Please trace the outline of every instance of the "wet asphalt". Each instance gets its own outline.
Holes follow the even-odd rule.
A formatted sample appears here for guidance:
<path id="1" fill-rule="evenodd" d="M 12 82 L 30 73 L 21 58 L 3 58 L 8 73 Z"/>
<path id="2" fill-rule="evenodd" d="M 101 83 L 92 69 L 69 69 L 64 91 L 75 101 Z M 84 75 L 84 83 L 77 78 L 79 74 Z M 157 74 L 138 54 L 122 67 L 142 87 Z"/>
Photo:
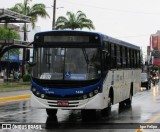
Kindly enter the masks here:
<path id="1" fill-rule="evenodd" d="M 30 99 L 19 100 L 17 101 L 12 101 L 4 103 L 0 103 L 0 122 L 2 123 L 16 125 L 39 125 L 43 129 L 33 129 L 35 130 L 30 129 L 29 131 L 45 131 L 46 132 L 55 131 L 53 132 L 65 131 L 72 132 L 70 131 L 79 132 L 83 131 L 86 132 L 123 132 L 139 132 L 138 128 L 144 128 L 148 122 L 150 125 L 157 126 L 160 124 L 160 89 L 159 85 L 153 87 L 149 90 L 142 88 L 140 92 L 133 96 L 132 102 L 132 106 L 130 107 L 119 108 L 118 104 L 113 105 L 111 112 L 108 116 L 103 116 L 99 110 L 96 114 L 92 119 L 86 121 L 82 120 L 80 111 L 68 110 L 59 110 L 56 117 L 48 117 L 46 113 L 45 109 L 34 109 L 30 107 Z M 160 131 L 160 129 L 143 129 L 142 131 L 144 132 Z M 21 92 L 24 94 L 27 93 L 28 95 L 29 90 Z M 14 131 L 21 131 L 22 128 L 18 129 L 11 130 Z M 23 131 L 27 131 L 29 130 L 24 129 Z"/>

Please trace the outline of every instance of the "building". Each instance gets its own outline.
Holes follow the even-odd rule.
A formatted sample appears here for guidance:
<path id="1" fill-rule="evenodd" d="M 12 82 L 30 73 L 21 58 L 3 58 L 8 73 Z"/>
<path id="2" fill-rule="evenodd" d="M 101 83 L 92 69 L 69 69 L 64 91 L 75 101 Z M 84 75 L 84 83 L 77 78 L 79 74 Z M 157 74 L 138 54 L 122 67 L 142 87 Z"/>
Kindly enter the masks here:
<path id="1" fill-rule="evenodd" d="M 160 66 L 160 31 L 158 31 L 154 34 L 151 34 L 150 39 L 150 47 L 149 45 L 147 50 L 150 52 L 146 52 L 149 54 L 150 58 L 150 60 L 149 60 L 152 65 L 156 66 Z"/>

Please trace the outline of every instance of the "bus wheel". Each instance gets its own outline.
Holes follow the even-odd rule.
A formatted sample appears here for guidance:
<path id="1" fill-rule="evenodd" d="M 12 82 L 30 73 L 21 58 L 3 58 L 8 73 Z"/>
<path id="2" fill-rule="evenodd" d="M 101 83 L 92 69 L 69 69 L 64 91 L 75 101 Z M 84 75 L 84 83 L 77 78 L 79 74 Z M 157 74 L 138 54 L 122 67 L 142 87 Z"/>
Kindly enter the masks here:
<path id="1" fill-rule="evenodd" d="M 132 101 L 132 95 L 131 92 L 129 98 L 125 100 L 126 106 L 131 107 Z"/>
<path id="2" fill-rule="evenodd" d="M 82 118 L 83 121 L 90 120 L 92 120 L 96 118 L 96 110 L 81 110 L 81 114 Z"/>
<path id="3" fill-rule="evenodd" d="M 49 117 L 55 117 L 57 113 L 57 109 L 46 109 L 46 113 L 47 113 Z"/>
<path id="4" fill-rule="evenodd" d="M 125 106 L 125 101 L 121 101 L 120 103 L 119 101 L 119 109 L 123 109 Z"/>
<path id="5" fill-rule="evenodd" d="M 111 112 L 111 99 L 109 99 L 108 106 L 109 107 L 102 109 L 104 110 L 101 110 L 102 115 L 104 116 L 108 116 Z"/>

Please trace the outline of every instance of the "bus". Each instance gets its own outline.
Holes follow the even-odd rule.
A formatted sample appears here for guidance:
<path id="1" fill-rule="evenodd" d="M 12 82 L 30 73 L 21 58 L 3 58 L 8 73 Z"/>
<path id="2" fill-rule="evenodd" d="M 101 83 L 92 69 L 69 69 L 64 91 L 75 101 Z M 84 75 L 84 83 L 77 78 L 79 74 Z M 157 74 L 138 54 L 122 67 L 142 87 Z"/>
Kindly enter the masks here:
<path id="1" fill-rule="evenodd" d="M 32 67 L 31 88 L 31 106 L 38 108 L 46 109 L 48 116 L 56 116 L 58 109 L 71 110 L 81 110 L 82 117 L 92 115 L 96 112 L 94 111 L 101 110 L 104 114 L 111 110 L 111 106 L 117 103 L 121 106 L 131 106 L 132 100 L 132 96 L 138 92 L 140 87 L 141 59 L 140 51 L 140 47 L 108 36 L 100 33 L 85 31 L 59 30 L 52 31 L 40 32 L 35 34 L 33 44 L 33 62 L 29 63 Z"/>

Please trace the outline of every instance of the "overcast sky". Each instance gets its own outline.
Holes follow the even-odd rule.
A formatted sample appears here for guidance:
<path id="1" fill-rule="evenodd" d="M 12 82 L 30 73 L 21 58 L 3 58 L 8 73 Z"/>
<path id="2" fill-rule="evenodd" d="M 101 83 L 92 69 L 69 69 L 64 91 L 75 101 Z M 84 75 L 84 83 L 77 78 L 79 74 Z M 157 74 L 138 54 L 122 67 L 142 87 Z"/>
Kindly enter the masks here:
<path id="1" fill-rule="evenodd" d="M 101 32 L 112 37 L 113 37 L 132 43 L 141 47 L 142 47 L 144 53 L 146 49 L 146 48 L 149 44 L 149 38 L 151 34 L 155 34 L 160 28 L 160 0 L 57 0 L 57 8 L 59 7 L 63 7 L 56 10 L 56 18 L 59 16 L 65 16 L 65 15 L 67 11 L 71 11 L 76 13 L 79 9 L 80 10 L 86 14 L 88 18 L 92 20 L 97 32 Z M 52 29 L 52 11 L 53 0 L 32 0 L 31 5 L 37 3 L 43 3 L 48 7 L 47 10 L 50 16 L 50 18 L 46 19 L 39 19 L 36 25 L 41 27 L 42 32 L 43 31 Z M 23 0 L 0 0 L 0 8 L 7 8 L 11 7 L 17 3 L 21 2 L 22 4 Z"/>

